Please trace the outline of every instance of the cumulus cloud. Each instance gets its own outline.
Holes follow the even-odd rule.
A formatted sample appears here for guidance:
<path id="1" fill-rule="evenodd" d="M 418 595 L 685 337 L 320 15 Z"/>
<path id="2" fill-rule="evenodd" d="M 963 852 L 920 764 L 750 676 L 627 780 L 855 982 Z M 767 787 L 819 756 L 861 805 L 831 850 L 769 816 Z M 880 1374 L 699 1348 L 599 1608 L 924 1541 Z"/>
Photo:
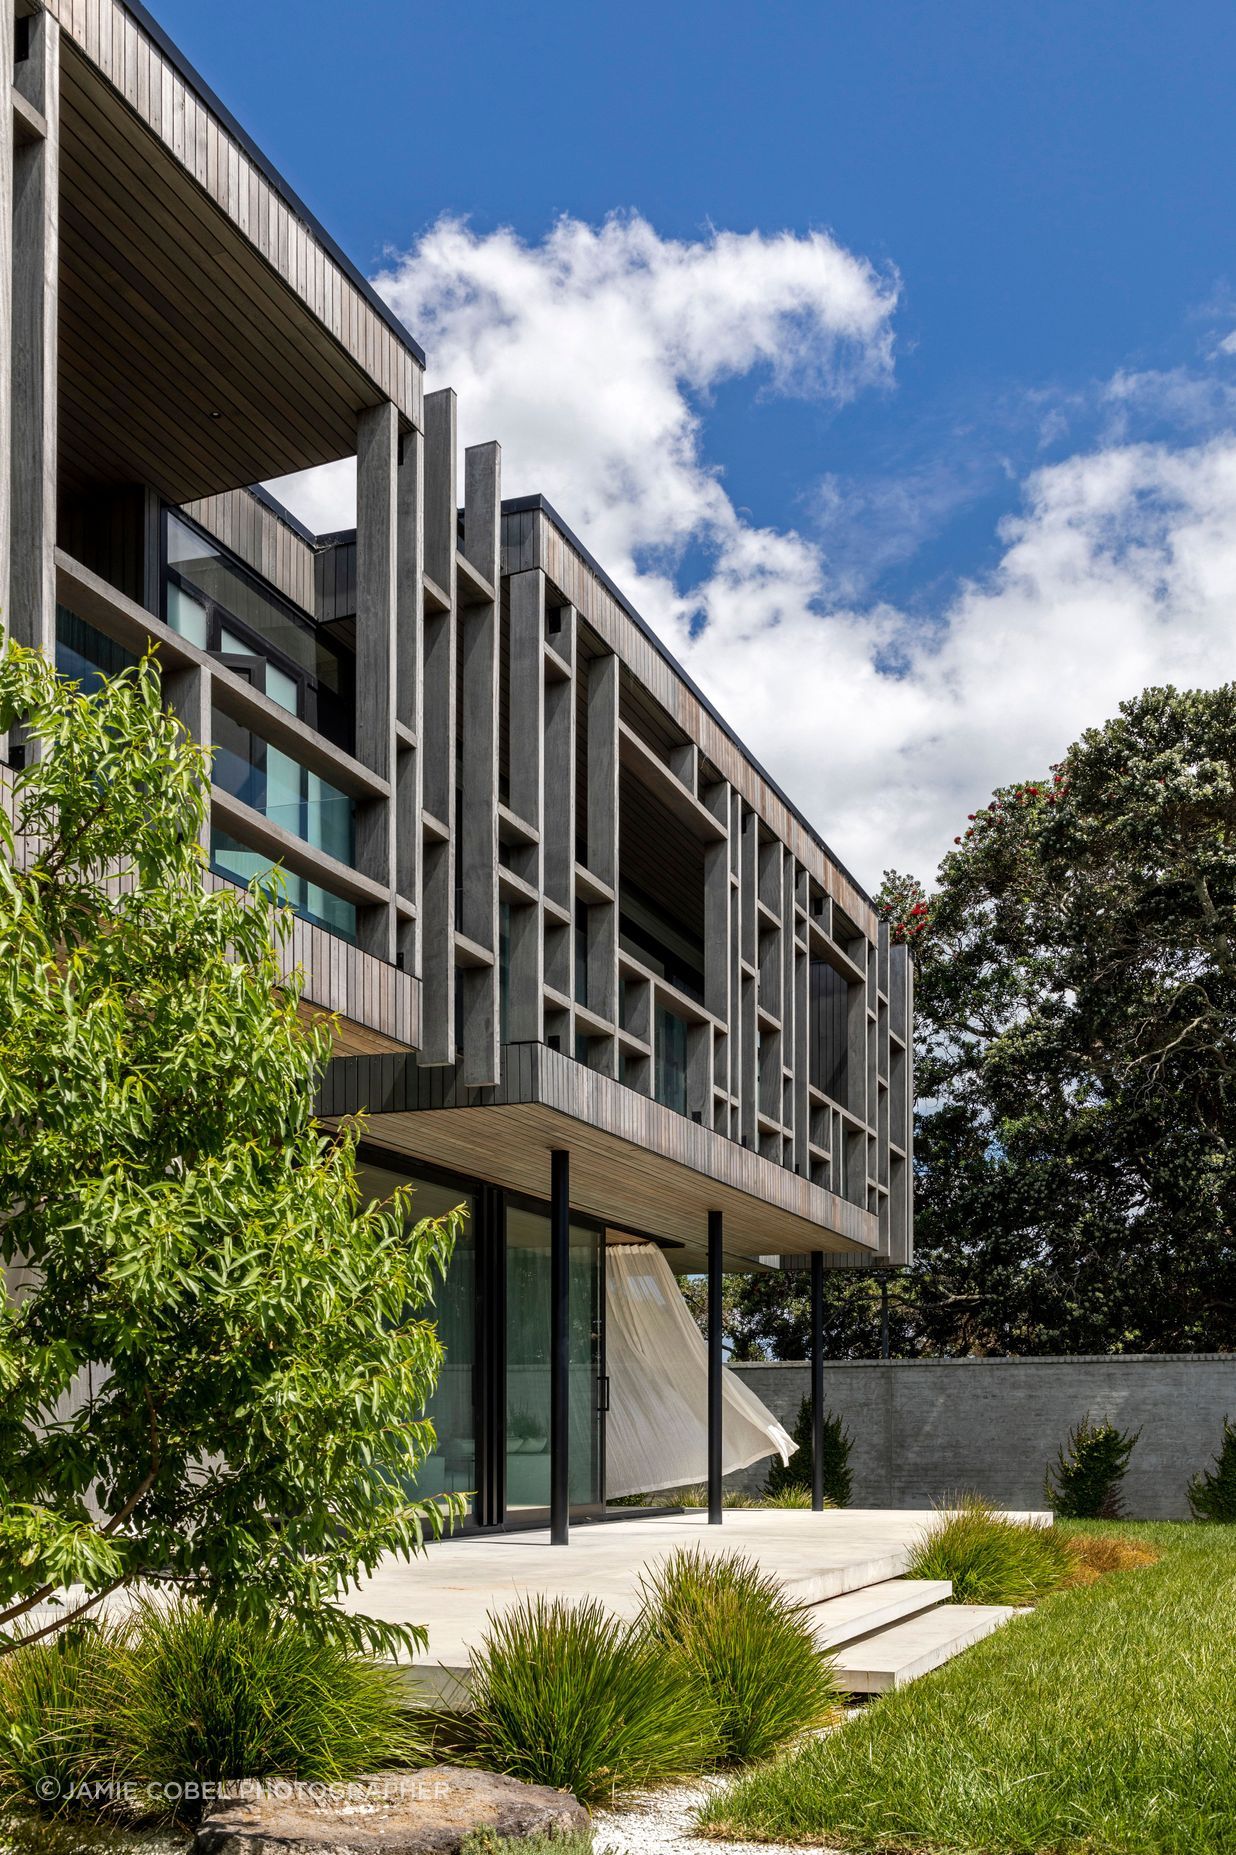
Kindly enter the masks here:
<path id="1" fill-rule="evenodd" d="M 859 599 L 861 576 L 829 559 L 827 510 L 837 493 L 821 465 L 805 488 L 801 526 L 760 526 L 734 504 L 708 442 L 708 395 L 727 380 L 749 376 L 756 390 L 835 402 L 890 385 L 897 281 L 823 235 L 710 234 L 692 242 L 663 239 L 640 217 L 625 216 L 595 227 L 564 219 L 537 245 L 504 230 L 482 237 L 454 218 L 441 221 L 376 281 L 430 350 L 431 382 L 457 388 L 463 441 L 501 439 L 506 494 L 543 490 L 598 555 L 755 752 L 864 883 L 873 885 L 888 862 L 929 874 L 964 819 L 998 782 L 1042 771 L 1083 727 L 1102 720 L 1149 682 L 1214 683 L 1236 674 L 1236 426 L 1223 393 L 1182 376 L 1121 375 L 1098 395 L 1110 422 L 1095 449 L 1039 469 L 1022 484 L 1019 512 L 1001 525 L 999 562 L 986 578 L 965 582 L 927 617 Z M 346 471 L 331 480 L 284 484 L 281 492 L 319 529 L 352 519 Z M 1175 414 L 1191 441 L 1130 442 L 1132 412 L 1151 401 L 1160 420 Z M 882 500 L 873 547 L 896 556 L 896 491 Z"/>

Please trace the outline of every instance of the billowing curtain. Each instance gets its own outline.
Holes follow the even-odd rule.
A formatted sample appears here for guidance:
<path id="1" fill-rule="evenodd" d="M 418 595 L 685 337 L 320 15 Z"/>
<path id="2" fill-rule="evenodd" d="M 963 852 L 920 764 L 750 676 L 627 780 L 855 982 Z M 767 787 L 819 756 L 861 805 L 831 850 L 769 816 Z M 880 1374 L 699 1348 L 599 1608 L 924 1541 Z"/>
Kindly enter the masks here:
<path id="1" fill-rule="evenodd" d="M 606 1369 L 611 1383 L 606 1432 L 606 1498 L 697 1484 L 706 1476 L 707 1426 L 707 1353 L 705 1343 L 660 1249 L 648 1241 L 608 1245 L 606 1255 Z M 727 1473 L 776 1454 L 785 1462 L 796 1448 L 792 1438 L 756 1395 L 728 1370 L 723 1373 L 723 1467 Z"/>

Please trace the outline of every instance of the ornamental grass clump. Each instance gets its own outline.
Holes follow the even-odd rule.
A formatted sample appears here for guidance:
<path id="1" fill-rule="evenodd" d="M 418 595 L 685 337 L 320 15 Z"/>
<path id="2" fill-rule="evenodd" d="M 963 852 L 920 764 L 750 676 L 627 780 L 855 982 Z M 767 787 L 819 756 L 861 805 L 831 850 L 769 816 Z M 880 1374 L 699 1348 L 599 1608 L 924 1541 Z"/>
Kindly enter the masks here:
<path id="1" fill-rule="evenodd" d="M 953 1601 L 962 1604 L 1029 1605 L 1065 1584 L 1074 1561 L 1068 1544 L 1050 1528 L 1025 1523 L 995 1511 L 979 1500 L 967 1499 L 954 1510 L 942 1512 L 915 1546 L 905 1575 L 911 1578 L 951 1580 Z"/>
<path id="2" fill-rule="evenodd" d="M 714 1761 L 737 1764 L 766 1756 L 793 1738 L 829 1720 L 840 1706 L 828 1659 L 818 1648 L 810 1624 L 777 1582 L 747 1558 L 682 1548 L 642 1579 L 644 1624 L 652 1637 L 686 1669 L 692 1684 L 706 1695 L 715 1718 Z"/>
<path id="3" fill-rule="evenodd" d="M 490 1621 L 480 1647 L 471 1654 L 471 1708 L 455 1722 L 466 1753 L 482 1766 L 528 1781 L 571 1791 L 586 1805 L 614 1799 L 623 1792 L 687 1775 L 704 1767 L 717 1733 L 708 1694 L 682 1659 L 669 1654 L 641 1623 L 618 1620 L 594 1598 L 575 1605 L 539 1597 L 525 1600 Z"/>
<path id="4" fill-rule="evenodd" d="M 0 1658 L 0 1799 L 6 1804 L 33 1806 L 41 1813 L 59 1814 L 72 1808 L 84 1786 L 110 1775 L 114 1755 L 106 1729 L 106 1707 L 102 1699 L 112 1684 L 109 1670 L 115 1654 L 115 1637 L 102 1629 L 83 1625 L 50 1640 L 31 1644 Z"/>
<path id="5" fill-rule="evenodd" d="M 358 1653 L 290 1625 L 210 1613 L 187 1601 L 144 1604 L 126 1629 L 122 1653 L 114 1665 L 108 1729 L 119 1765 L 157 1787 L 274 1776 L 311 1781 L 342 1782 L 368 1771 L 415 1759 L 420 1749 L 400 1700 L 399 1675 Z"/>

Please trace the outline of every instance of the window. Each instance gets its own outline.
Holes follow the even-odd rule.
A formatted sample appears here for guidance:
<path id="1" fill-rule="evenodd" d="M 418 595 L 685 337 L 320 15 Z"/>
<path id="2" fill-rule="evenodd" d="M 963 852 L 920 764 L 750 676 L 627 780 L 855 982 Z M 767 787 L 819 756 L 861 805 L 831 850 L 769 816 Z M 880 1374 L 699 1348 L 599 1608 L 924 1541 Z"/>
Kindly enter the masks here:
<path id="1" fill-rule="evenodd" d="M 213 782 L 297 837 L 345 863 L 354 863 L 354 801 L 315 773 L 217 709 L 212 714 L 212 731 L 216 748 L 211 769 Z"/>
<path id="2" fill-rule="evenodd" d="M 812 1084 L 843 1106 L 848 1106 L 848 1017 L 849 987 L 846 978 L 825 960 L 811 960 L 809 973 L 810 1007 L 809 1077 Z"/>
<path id="3" fill-rule="evenodd" d="M 654 1094 L 657 1101 L 683 1114 L 687 1113 L 687 1027 L 684 1019 L 660 1006 L 656 1016 L 656 1061 Z"/>
<path id="4" fill-rule="evenodd" d="M 575 906 L 574 931 L 574 996 L 577 1003 L 587 1007 L 588 1003 L 588 910 L 586 904 L 577 902 Z"/>
<path id="5" fill-rule="evenodd" d="M 57 605 L 55 662 L 58 675 L 81 684 L 83 694 L 91 694 L 106 679 L 135 664 L 137 657 L 62 606 Z"/>
<path id="6" fill-rule="evenodd" d="M 220 547 L 173 510 L 165 511 L 165 621 L 189 642 L 217 656 L 224 666 L 247 679 L 274 701 L 349 752 L 353 743 L 354 663 L 351 654 L 326 638 L 319 626 L 225 553 Z"/>
<path id="7" fill-rule="evenodd" d="M 284 870 L 281 875 L 284 900 L 295 914 L 350 941 L 356 940 L 356 906 L 296 873 Z M 224 832 L 216 829 L 211 837 L 211 867 L 217 874 L 243 885 L 270 873 L 272 866 L 270 858 L 243 845 Z"/>

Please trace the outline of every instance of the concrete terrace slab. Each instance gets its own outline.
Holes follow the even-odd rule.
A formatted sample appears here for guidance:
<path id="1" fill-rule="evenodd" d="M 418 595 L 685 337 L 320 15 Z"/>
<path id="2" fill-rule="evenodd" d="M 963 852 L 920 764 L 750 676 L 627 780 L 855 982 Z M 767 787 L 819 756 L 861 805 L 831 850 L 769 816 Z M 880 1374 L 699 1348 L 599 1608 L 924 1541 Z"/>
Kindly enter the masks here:
<path id="1" fill-rule="evenodd" d="M 594 1596 L 619 1616 L 631 1617 L 639 1606 L 639 1575 L 681 1547 L 697 1546 L 707 1553 L 741 1553 L 778 1577 L 799 1603 L 814 1604 L 902 1576 L 912 1547 L 934 1517 L 932 1510 L 830 1510 L 728 1509 L 721 1527 L 710 1527 L 703 1509 L 668 1516 L 650 1515 L 574 1527 L 568 1547 L 551 1547 L 547 1530 L 463 1536 L 436 1543 L 415 1561 L 386 1560 L 351 1598 L 349 1608 L 393 1622 L 422 1624 L 429 1630 L 429 1650 L 411 1657 L 412 1666 L 434 1686 L 438 1671 L 462 1672 L 490 1614 L 500 1614 L 530 1595 L 578 1602 Z"/>

